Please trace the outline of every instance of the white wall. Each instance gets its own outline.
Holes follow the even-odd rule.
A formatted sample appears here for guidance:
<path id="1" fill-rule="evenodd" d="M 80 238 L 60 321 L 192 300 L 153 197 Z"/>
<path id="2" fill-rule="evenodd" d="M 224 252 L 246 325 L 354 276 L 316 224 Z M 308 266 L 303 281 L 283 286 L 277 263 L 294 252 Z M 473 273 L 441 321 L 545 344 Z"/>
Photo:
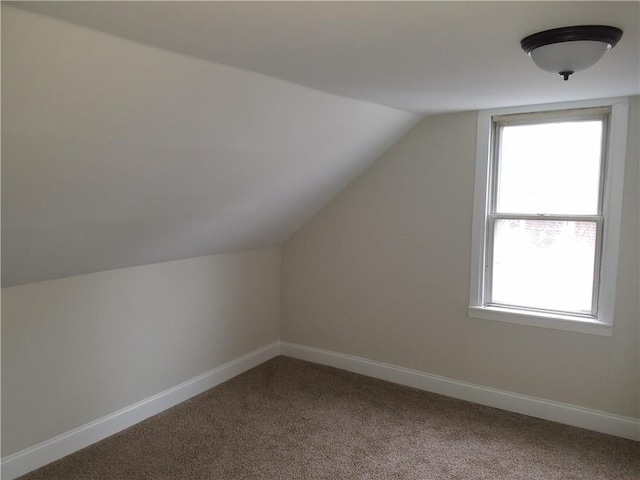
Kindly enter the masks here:
<path id="1" fill-rule="evenodd" d="M 280 248 L 273 248 L 234 254 L 217 255 L 85 275 L 2 289 L 2 457 L 6 456 L 113 412 L 201 374 L 277 340 L 279 336 L 280 300 Z"/>
<path id="2" fill-rule="evenodd" d="M 283 309 L 282 337 L 286 341 L 353 355 L 480 385 L 636 418 L 639 414 L 638 197 L 638 97 L 634 97 L 630 106 L 629 138 L 624 197 L 622 236 L 615 323 L 612 338 L 468 318 L 467 313 L 470 272 L 471 234 L 477 113 L 463 113 L 426 118 L 287 242 L 283 249 Z"/>

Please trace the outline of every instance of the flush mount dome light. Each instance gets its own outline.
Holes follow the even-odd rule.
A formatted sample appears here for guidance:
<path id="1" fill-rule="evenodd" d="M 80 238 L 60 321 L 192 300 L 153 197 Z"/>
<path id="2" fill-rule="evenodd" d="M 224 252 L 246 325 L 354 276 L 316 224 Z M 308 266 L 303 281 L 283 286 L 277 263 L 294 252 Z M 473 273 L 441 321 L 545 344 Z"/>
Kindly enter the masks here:
<path id="1" fill-rule="evenodd" d="M 521 47 L 542 70 L 558 73 L 566 80 L 575 72 L 588 68 L 597 62 L 604 54 L 608 50 L 614 47 L 620 39 L 623 33 L 619 28 L 599 25 L 583 25 L 546 30 L 529 36 L 521 40 Z"/>

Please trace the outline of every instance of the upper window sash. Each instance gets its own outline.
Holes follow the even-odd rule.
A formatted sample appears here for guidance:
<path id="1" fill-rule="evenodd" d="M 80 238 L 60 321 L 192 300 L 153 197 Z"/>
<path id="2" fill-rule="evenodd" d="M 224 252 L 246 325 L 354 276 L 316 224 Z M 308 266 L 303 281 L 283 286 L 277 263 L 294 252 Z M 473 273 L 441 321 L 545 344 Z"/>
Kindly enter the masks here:
<path id="1" fill-rule="evenodd" d="M 573 109 L 565 111 L 548 111 L 524 114 L 496 115 L 491 116 L 490 171 L 488 188 L 489 192 L 489 212 L 493 214 L 497 213 L 512 214 L 532 214 L 602 215 L 603 209 L 603 193 L 606 173 L 607 141 L 609 134 L 609 118 L 611 111 L 610 107 Z M 551 212 L 545 211 L 542 206 L 534 212 L 515 209 L 500 209 L 498 204 L 500 196 L 502 159 L 503 146 L 502 141 L 505 127 L 520 126 L 535 126 L 549 124 L 558 124 L 568 122 L 597 122 L 601 125 L 599 130 L 600 140 L 600 146 L 598 174 L 598 181 L 595 202 L 595 210 L 588 213 L 582 213 L 567 210 Z M 553 175 L 553 172 L 548 172 L 548 175 Z"/>

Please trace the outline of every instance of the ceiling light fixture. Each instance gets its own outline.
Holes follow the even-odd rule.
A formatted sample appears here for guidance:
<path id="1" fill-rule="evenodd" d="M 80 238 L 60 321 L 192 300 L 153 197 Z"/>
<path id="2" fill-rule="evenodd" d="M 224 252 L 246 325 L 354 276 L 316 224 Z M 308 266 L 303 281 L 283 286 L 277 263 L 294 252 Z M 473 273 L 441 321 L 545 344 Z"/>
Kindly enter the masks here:
<path id="1" fill-rule="evenodd" d="M 528 36 L 521 40 L 521 47 L 532 59 L 537 66 L 546 71 L 558 73 L 566 80 L 575 72 L 586 69 L 593 65 L 609 50 L 615 46 L 622 36 L 623 32 L 619 28 L 599 25 L 584 25 L 559 28 L 544 31 Z"/>

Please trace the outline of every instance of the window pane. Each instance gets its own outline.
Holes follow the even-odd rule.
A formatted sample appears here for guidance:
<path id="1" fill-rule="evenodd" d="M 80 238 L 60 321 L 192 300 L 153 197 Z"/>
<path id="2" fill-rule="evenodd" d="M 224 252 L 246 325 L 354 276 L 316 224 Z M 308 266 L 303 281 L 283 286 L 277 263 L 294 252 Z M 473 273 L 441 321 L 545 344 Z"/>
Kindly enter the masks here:
<path id="1" fill-rule="evenodd" d="M 530 125 L 503 126 L 501 131 L 500 162 L 498 177 L 496 210 L 503 213 L 598 214 L 603 120 L 594 120 Z"/>
<path id="2" fill-rule="evenodd" d="M 591 313 L 597 226 L 595 222 L 502 219 L 495 222 L 492 280 L 492 298 L 490 303 L 578 313 Z"/>

